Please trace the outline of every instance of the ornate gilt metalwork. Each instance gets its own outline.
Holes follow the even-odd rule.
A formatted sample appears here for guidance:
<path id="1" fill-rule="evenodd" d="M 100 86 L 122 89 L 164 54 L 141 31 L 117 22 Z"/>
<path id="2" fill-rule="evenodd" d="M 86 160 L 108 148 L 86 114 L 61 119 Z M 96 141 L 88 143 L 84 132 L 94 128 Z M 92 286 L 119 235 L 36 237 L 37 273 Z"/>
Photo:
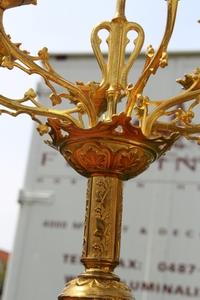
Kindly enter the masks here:
<path id="1" fill-rule="evenodd" d="M 117 276 L 112 273 L 115 267 L 119 264 L 120 246 L 122 211 L 122 181 L 116 177 L 100 176 L 93 176 L 88 183 L 88 187 L 87 204 L 85 226 L 83 251 L 81 260 L 87 270 L 75 279 L 69 282 L 66 286 L 63 292 L 59 297 L 59 299 L 67 299 L 76 297 L 83 298 L 88 297 L 92 299 L 131 299 L 131 291 Z"/>
<path id="2" fill-rule="evenodd" d="M 96 174 L 100 175 L 113 176 L 117 175 L 121 180 L 127 180 L 136 176 L 145 170 L 151 163 L 157 159 L 170 148 L 173 143 L 179 136 L 178 134 L 172 134 L 168 137 L 161 137 L 150 140 L 146 138 L 138 127 L 131 124 L 131 118 L 122 113 L 122 114 L 113 117 L 111 121 L 104 122 L 102 121 L 95 126 L 86 130 L 70 124 L 64 125 L 60 121 L 49 118 L 47 124 L 51 129 L 49 133 L 52 139 L 52 143 L 49 140 L 48 144 L 60 151 L 63 156 L 74 169 L 82 175 L 88 177 Z"/>
<path id="3" fill-rule="evenodd" d="M 30 55 L 28 51 L 21 49 L 21 44 L 12 42 L 10 36 L 5 33 L 2 22 L 3 14 L 6 9 L 26 4 L 36 4 L 35 0 L 24 1 L 20 0 L 11 1 L 5 0 L 0 2 L 1 17 L 0 34 L 1 45 L 0 50 L 0 63 L 2 67 L 10 69 L 18 68 L 30 75 L 39 74 L 44 80 L 50 91 L 49 99 L 55 108 L 50 108 L 43 105 L 39 100 L 36 93 L 33 89 L 29 89 L 21 99 L 10 99 L 0 95 L 0 104 L 7 108 L 0 111 L 14 116 L 24 113 L 28 114 L 39 124 L 38 129 L 41 134 L 48 133 L 48 125 L 42 122 L 39 116 L 51 117 L 59 120 L 63 125 L 71 123 L 80 128 L 93 128 L 101 119 L 105 123 L 112 120 L 113 116 L 118 115 L 118 104 L 121 100 L 126 102 L 124 111 L 125 115 L 133 119 L 147 139 L 152 139 L 165 136 L 175 132 L 189 139 L 199 141 L 200 124 L 196 123 L 194 109 L 199 105 L 200 85 L 200 72 L 199 68 L 192 72 L 185 75 L 183 79 L 177 80 L 185 90 L 177 95 L 168 99 L 150 99 L 148 95 L 144 95 L 144 89 L 151 75 L 155 75 L 156 71 L 167 66 L 168 62 L 167 48 L 173 31 L 178 4 L 178 0 L 167 0 L 167 7 L 168 12 L 166 26 L 163 38 L 157 51 L 150 45 L 147 50 L 143 70 L 134 84 L 127 84 L 127 77 L 130 70 L 141 51 L 144 40 L 144 31 L 138 23 L 128 22 L 125 16 L 125 0 L 118 0 L 116 14 L 111 22 L 104 22 L 95 27 L 92 33 L 91 41 L 94 52 L 102 72 L 102 79 L 100 83 L 93 82 L 85 83 L 80 82 L 74 83 L 68 81 L 58 74 L 49 63 L 49 53 L 46 47 L 40 50 L 37 56 Z M 108 46 L 108 58 L 106 61 L 100 49 L 101 40 L 98 33 L 102 30 L 106 30 L 109 35 L 107 40 Z M 127 36 L 130 31 L 137 32 L 137 37 L 134 42 L 134 50 L 126 60 L 126 48 L 129 41 Z M 56 90 L 55 83 L 63 88 L 63 92 L 59 94 Z M 66 101 L 66 109 L 59 109 L 59 103 Z M 188 103 L 185 109 L 181 108 L 182 103 Z M 89 119 L 85 122 L 84 114 Z M 166 121 L 167 115 L 171 118 Z M 165 121 L 161 121 L 164 116 Z M 43 66 L 37 63 L 41 62 Z"/>
<path id="4" fill-rule="evenodd" d="M 48 50 L 45 46 L 36 56 L 32 56 L 27 50 L 23 50 L 21 44 L 12 42 L 11 37 L 5 33 L 2 21 L 4 12 L 10 8 L 26 4 L 36 4 L 36 0 L 0 0 L 0 66 L 10 70 L 17 68 L 30 75 L 37 74 L 41 76 L 49 89 L 49 99 L 52 105 L 48 107 L 40 102 L 36 92 L 32 88 L 25 92 L 21 99 L 10 99 L 0 94 L 0 114 L 7 114 L 14 116 L 25 113 L 38 123 L 37 131 L 42 135 L 49 134 L 51 138 L 47 143 L 59 151 L 74 169 L 84 176 L 89 177 L 89 182 L 87 196 L 85 230 L 82 260 L 86 271 L 68 284 L 59 299 L 83 298 L 100 299 L 132 299 L 129 288 L 112 272 L 119 262 L 122 204 L 122 180 L 126 180 L 136 176 L 142 172 L 156 159 L 166 152 L 177 139 L 181 136 L 200 143 L 200 125 L 195 111 L 198 107 L 200 102 L 200 70 L 199 68 L 176 81 L 184 88 L 181 93 L 168 99 L 152 99 L 143 92 L 151 75 L 155 75 L 158 69 L 166 67 L 168 63 L 168 56 L 167 49 L 174 27 L 178 5 L 178 0 L 167 0 L 167 18 L 165 31 L 159 47 L 155 51 L 152 45 L 148 45 L 143 68 L 136 81 L 132 84 L 128 84 L 128 74 L 142 50 L 145 36 L 143 29 L 139 24 L 127 20 L 125 14 L 125 0 L 116 0 L 117 4 L 115 16 L 110 22 L 105 21 L 95 27 L 91 36 L 92 47 L 102 73 L 102 78 L 100 82 L 91 81 L 87 83 L 79 82 L 73 83 L 65 79 L 56 72 L 50 64 Z M 101 41 L 99 33 L 103 30 L 107 31 L 108 55 L 106 59 L 101 50 Z M 127 55 L 128 36 L 129 32 L 134 32 L 137 36 L 133 43 L 133 51 Z M 124 111 L 120 111 L 119 102 L 124 104 Z M 57 92 L 56 86 L 60 87 L 62 92 Z"/>

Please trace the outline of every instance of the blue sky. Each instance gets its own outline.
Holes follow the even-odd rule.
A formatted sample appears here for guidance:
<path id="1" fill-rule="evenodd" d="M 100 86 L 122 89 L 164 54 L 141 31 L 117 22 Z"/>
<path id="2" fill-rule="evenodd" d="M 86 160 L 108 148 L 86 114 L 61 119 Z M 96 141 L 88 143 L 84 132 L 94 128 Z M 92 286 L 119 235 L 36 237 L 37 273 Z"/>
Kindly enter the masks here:
<path id="1" fill-rule="evenodd" d="M 29 5 L 7 11 L 4 22 L 6 30 L 11 36 L 13 41 L 23 43 L 23 48 L 29 50 L 33 54 L 37 53 L 43 46 L 47 46 L 52 53 L 80 53 L 91 52 L 90 41 L 90 33 L 93 26 L 104 20 L 109 20 L 113 17 L 115 9 L 115 0 L 75 0 L 71 1 L 61 0 L 52 1 L 46 0 L 38 0 L 38 6 Z M 17 199 L 19 190 L 23 185 L 23 183 L 33 123 L 28 118 L 23 116 L 16 119 L 1 115 L 0 120 L 1 149 L 0 151 L 0 181 L 1 185 L 0 192 L 0 249 L 12 250 L 15 227 L 17 221 L 18 209 Z M 196 51 L 200 50 L 200 26 L 197 22 L 200 17 L 200 0 L 183 0 L 179 2 L 179 7 L 176 25 L 169 49 L 172 51 Z M 164 30 L 166 10 L 166 2 L 163 0 L 154 0 L 150 1 L 144 0 L 137 1 L 131 0 L 127 0 L 127 6 L 126 13 L 128 20 L 137 22 L 142 25 L 146 33 L 146 38 L 145 47 L 151 43 L 155 47 L 158 45 Z M 35 87 L 38 78 L 28 76 L 19 71 L 14 71 L 0 70 L 0 93 L 4 95 L 16 98 L 22 96 L 27 89 L 31 87 Z"/>

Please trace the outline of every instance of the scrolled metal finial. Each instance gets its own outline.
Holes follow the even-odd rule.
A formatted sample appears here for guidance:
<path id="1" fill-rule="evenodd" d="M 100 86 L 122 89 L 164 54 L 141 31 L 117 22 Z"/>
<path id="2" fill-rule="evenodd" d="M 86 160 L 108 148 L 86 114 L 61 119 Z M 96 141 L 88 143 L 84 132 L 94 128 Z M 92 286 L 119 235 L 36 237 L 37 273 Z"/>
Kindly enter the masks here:
<path id="1" fill-rule="evenodd" d="M 37 0 L 0 0 L 0 8 L 4 10 L 7 9 L 23 5 L 32 4 L 36 5 L 37 4 Z"/>
<path id="2" fill-rule="evenodd" d="M 125 10 L 126 0 L 117 0 L 116 12 L 115 17 L 115 18 L 122 17 L 120 18 L 125 18 Z"/>

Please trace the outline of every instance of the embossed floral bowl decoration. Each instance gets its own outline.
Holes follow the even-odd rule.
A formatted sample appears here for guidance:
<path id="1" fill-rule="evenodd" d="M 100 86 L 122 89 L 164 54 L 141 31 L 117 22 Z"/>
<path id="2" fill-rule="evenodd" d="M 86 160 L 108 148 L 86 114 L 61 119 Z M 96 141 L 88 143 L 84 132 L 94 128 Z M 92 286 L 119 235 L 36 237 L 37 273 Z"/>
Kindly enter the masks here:
<path id="1" fill-rule="evenodd" d="M 169 137 L 161 137 L 150 140 L 143 135 L 140 128 L 131 124 L 131 117 L 126 117 L 124 113 L 120 113 L 122 114 L 114 116 L 110 122 L 99 122 L 96 126 L 86 130 L 72 125 L 64 125 L 58 120 L 52 119 L 48 119 L 48 125 L 51 129 L 50 134 L 52 138 L 52 142 L 48 142 L 48 144 L 60 151 L 63 156 L 72 167 L 79 173 L 84 176 L 89 177 L 97 175 L 108 176 L 116 176 L 123 180 L 127 180 L 136 176 L 143 172 L 153 161 L 157 159 L 170 148 L 179 135 L 170 133 Z"/>

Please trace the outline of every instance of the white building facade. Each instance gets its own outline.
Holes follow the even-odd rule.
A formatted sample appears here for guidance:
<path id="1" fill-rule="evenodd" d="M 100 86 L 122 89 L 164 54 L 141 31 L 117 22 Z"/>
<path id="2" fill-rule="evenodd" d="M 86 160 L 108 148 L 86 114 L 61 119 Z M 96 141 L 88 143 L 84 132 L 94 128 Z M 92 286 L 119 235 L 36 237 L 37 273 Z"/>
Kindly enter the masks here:
<path id="1" fill-rule="evenodd" d="M 124 192 L 124 203 L 122 244 L 120 265 L 116 271 L 122 279 L 126 281 L 134 291 L 137 300 L 181 300 L 200 299 L 200 223 L 199 219 L 200 211 L 200 184 L 199 180 L 200 162 L 200 148 L 187 141 L 181 140 L 166 155 L 152 165 L 145 173 L 130 181 L 125 183 Z M 59 153 L 43 143 L 38 133 L 34 130 L 27 172 L 26 181 L 19 197 L 19 202 L 21 206 L 14 250 L 8 272 L 3 300 L 55 300 L 57 296 L 63 289 L 65 282 L 81 272 L 83 268 L 79 261 L 81 253 L 85 207 L 86 180 L 79 175 L 69 167 Z M 165 98 L 177 94 L 181 88 L 175 83 L 176 79 L 193 70 L 199 63 L 200 54 L 196 53 L 171 54 L 168 68 L 160 71 L 151 81 L 144 93 L 154 99 Z M 100 81 L 100 76 L 97 64 L 93 56 L 87 55 L 55 56 L 50 59 L 56 70 L 71 81 Z M 39 97 L 46 103 L 50 92 L 42 82 L 38 86 Z M 128 81 L 133 82 L 143 64 L 143 57 L 140 57 Z"/>

